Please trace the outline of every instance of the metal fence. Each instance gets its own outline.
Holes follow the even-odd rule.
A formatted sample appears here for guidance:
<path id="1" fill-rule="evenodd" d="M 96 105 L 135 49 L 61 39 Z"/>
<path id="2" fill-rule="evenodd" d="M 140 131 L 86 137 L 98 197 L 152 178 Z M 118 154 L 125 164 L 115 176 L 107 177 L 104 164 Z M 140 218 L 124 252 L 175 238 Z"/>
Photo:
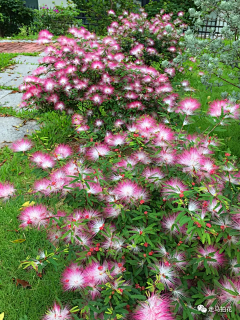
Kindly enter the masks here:
<path id="1" fill-rule="evenodd" d="M 208 19 L 204 20 L 204 22 L 201 28 L 198 29 L 197 33 L 199 38 L 203 39 L 212 38 L 223 38 L 223 35 L 221 34 L 221 30 L 225 25 L 226 27 L 226 23 L 223 21 L 218 17 L 214 19 Z M 213 35 L 211 35 L 212 31 L 213 30 L 214 30 Z"/>

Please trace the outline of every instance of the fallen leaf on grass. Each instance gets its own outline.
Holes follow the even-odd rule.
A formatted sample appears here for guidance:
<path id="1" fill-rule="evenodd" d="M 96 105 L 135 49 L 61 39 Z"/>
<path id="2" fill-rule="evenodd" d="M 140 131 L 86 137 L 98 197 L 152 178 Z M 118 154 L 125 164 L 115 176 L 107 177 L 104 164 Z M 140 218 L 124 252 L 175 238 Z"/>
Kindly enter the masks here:
<path id="1" fill-rule="evenodd" d="M 29 201 L 25 202 L 22 206 L 23 207 L 18 210 L 21 210 L 25 207 L 33 206 L 35 203 L 33 200 L 31 203 Z"/>
<path id="2" fill-rule="evenodd" d="M 15 243 L 21 243 L 27 240 L 25 239 L 17 239 L 13 241 L 10 242 Z"/>
<path id="3" fill-rule="evenodd" d="M 3 160 L 0 164 L 1 167 L 7 160 L 5 160 L 7 159 Z"/>
<path id="4" fill-rule="evenodd" d="M 22 285 L 23 288 L 31 287 L 31 285 L 29 284 L 30 283 L 24 280 L 18 279 L 13 279 L 13 281 L 16 281 L 16 286 L 20 285 L 18 284 Z"/>
<path id="5" fill-rule="evenodd" d="M 4 312 L 0 314 L 0 320 L 3 320 L 4 318 Z"/>

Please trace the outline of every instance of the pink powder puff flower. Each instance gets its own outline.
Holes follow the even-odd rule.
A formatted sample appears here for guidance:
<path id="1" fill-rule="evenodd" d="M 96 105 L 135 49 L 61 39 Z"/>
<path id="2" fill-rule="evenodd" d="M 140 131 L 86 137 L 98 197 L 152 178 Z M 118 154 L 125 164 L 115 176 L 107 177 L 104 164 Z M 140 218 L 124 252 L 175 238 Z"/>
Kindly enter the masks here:
<path id="1" fill-rule="evenodd" d="M 58 160 L 60 159 L 64 159 L 71 155 L 72 154 L 72 150 L 68 145 L 60 144 L 59 146 L 54 149 L 53 153 Z"/>
<path id="2" fill-rule="evenodd" d="M 46 91 L 51 91 L 49 92 L 53 91 L 56 86 L 56 84 L 53 80 L 49 79 L 46 79 L 44 83 L 44 86 Z"/>
<path id="3" fill-rule="evenodd" d="M 65 76 L 61 76 L 59 80 L 59 84 L 63 86 L 67 85 L 69 82 L 67 77 Z"/>
<path id="4" fill-rule="evenodd" d="M 208 246 L 198 248 L 198 253 L 207 259 L 207 264 L 212 267 L 217 269 L 221 267 L 225 264 L 225 260 L 224 255 L 222 252 L 220 255 L 219 250 L 218 250 L 213 246 L 212 245 L 208 245 Z M 202 267 L 203 266 L 203 262 L 200 262 L 198 267 Z M 212 254 L 211 256 L 208 254 L 213 253 L 214 253 L 212 257 Z M 211 261 L 211 259 L 217 260 L 215 261 Z"/>
<path id="5" fill-rule="evenodd" d="M 56 103 L 54 107 L 55 110 L 60 110 L 61 111 L 65 109 L 65 104 L 64 103 L 59 101 L 59 102 Z"/>
<path id="6" fill-rule="evenodd" d="M 69 65 L 65 70 L 66 73 L 69 74 L 75 74 L 73 73 L 77 71 L 77 67 L 73 65 Z"/>
<path id="7" fill-rule="evenodd" d="M 76 130 L 78 133 L 84 131 L 88 131 L 89 130 L 89 126 L 85 125 L 81 125 L 77 127 Z"/>
<path id="8" fill-rule="evenodd" d="M 140 131 L 146 129 L 153 128 L 156 124 L 156 120 L 148 115 L 144 115 L 139 119 L 137 120 L 135 124 L 136 124 L 139 130 Z"/>
<path id="9" fill-rule="evenodd" d="M 48 39 L 52 39 L 53 35 L 53 34 L 49 32 L 49 31 L 45 29 L 46 30 L 41 30 L 39 33 L 39 37 L 48 38 Z"/>
<path id="10" fill-rule="evenodd" d="M 33 145 L 31 141 L 27 139 L 23 139 L 16 141 L 12 144 L 11 149 L 15 152 L 24 152 L 31 149 Z"/>
<path id="11" fill-rule="evenodd" d="M 126 122 L 121 119 L 117 119 L 114 124 L 114 125 L 116 128 L 120 128 L 123 124 L 126 124 L 124 123 Z"/>
<path id="12" fill-rule="evenodd" d="M 67 267 L 64 271 L 62 275 L 61 281 L 63 285 L 63 289 L 66 291 L 72 290 L 81 289 L 86 285 L 86 281 L 85 279 L 83 270 L 76 264 L 71 264 L 71 265 Z"/>
<path id="13" fill-rule="evenodd" d="M 136 160 L 138 161 L 136 162 L 140 162 L 144 164 L 149 164 L 153 161 L 149 158 L 148 154 L 143 151 L 138 151 L 134 153 L 133 152 L 132 157 Z"/>
<path id="14" fill-rule="evenodd" d="M 96 94 L 91 97 L 90 98 L 91 101 L 93 101 L 93 103 L 97 105 L 101 105 L 104 100 L 103 97 L 98 94 Z"/>
<path id="15" fill-rule="evenodd" d="M 178 107 L 177 112 L 182 113 L 188 115 L 193 115 L 195 110 L 199 109 L 201 105 L 198 100 L 191 98 L 186 98 L 180 102 Z"/>
<path id="16" fill-rule="evenodd" d="M 165 177 L 165 173 L 164 175 L 160 170 L 161 169 L 155 168 L 145 168 L 145 169 L 142 174 L 149 182 L 155 184 L 157 186 L 159 186 L 161 184 L 161 180 Z"/>
<path id="17" fill-rule="evenodd" d="M 36 206 L 31 206 L 24 209 L 21 213 L 19 217 L 19 218 L 22 222 L 20 226 L 22 228 L 24 228 L 30 225 L 34 227 L 46 226 L 48 222 L 47 221 L 48 212 L 46 207 L 42 205 L 34 205 Z"/>
<path id="18" fill-rule="evenodd" d="M 109 154 L 110 150 L 108 146 L 104 144 L 100 144 L 96 146 L 88 149 L 86 153 L 86 157 L 94 161 L 98 160 L 101 155 L 103 157 Z"/>
<path id="19" fill-rule="evenodd" d="M 228 100 L 215 100 L 210 104 L 208 114 L 209 114 L 214 117 L 218 117 L 222 115 L 221 114 L 222 109 L 225 116 L 225 118 L 231 118 L 238 119 L 239 117 L 239 105 L 233 103 Z"/>
<path id="20" fill-rule="evenodd" d="M 67 65 L 65 61 L 57 61 L 54 65 L 55 69 L 58 70 L 62 69 L 63 68 Z"/>
<path id="21" fill-rule="evenodd" d="M 190 84 L 188 80 L 183 80 L 181 83 L 181 84 L 183 87 L 187 87 L 191 85 Z"/>
<path id="22" fill-rule="evenodd" d="M 35 152 L 32 156 L 32 161 L 35 162 L 38 166 L 42 168 L 42 169 L 51 168 L 55 166 L 55 162 L 54 158 L 53 158 L 47 154 L 44 154 L 40 152 Z"/>
<path id="23" fill-rule="evenodd" d="M 132 316 L 134 320 L 146 320 L 144 319 L 153 320 L 174 320 L 174 318 L 171 313 L 170 310 L 170 301 L 166 298 L 161 298 L 154 294 L 152 296 L 148 298 L 145 302 L 140 302 L 138 306 L 134 312 Z"/>
<path id="24" fill-rule="evenodd" d="M 110 134 L 105 137 L 105 141 L 108 145 L 113 146 L 122 145 L 126 144 L 126 134 L 122 135 L 124 134 L 116 134 L 114 135 Z"/>
<path id="25" fill-rule="evenodd" d="M 113 10 L 109 10 L 108 13 L 108 15 L 115 15 L 115 12 Z"/>
<path id="26" fill-rule="evenodd" d="M 165 67 L 164 72 L 168 73 L 171 77 L 174 77 L 175 75 L 175 68 L 166 68 Z"/>
<path id="27" fill-rule="evenodd" d="M 13 196 L 16 190 L 13 185 L 9 184 L 10 183 L 2 184 L 0 182 L 0 199 L 3 198 L 4 200 L 8 200 L 11 196 Z"/>
<path id="28" fill-rule="evenodd" d="M 156 88 L 155 93 L 158 94 L 169 92 L 172 92 L 173 90 L 172 86 L 170 86 L 172 85 L 168 83 L 164 85 Z"/>
<path id="29" fill-rule="evenodd" d="M 102 88 L 102 92 L 107 95 L 109 95 L 113 94 L 114 90 L 114 88 L 110 86 L 105 86 Z"/>
<path id="30" fill-rule="evenodd" d="M 120 199 L 125 202 L 130 203 L 133 201 L 142 200 L 147 201 L 148 199 L 148 197 L 147 192 L 134 182 L 133 182 L 129 180 L 124 180 L 126 181 L 120 181 L 114 189 L 112 194 L 116 194 L 119 198 Z"/>
<path id="31" fill-rule="evenodd" d="M 139 101 L 136 101 L 132 102 L 128 104 L 127 105 L 127 109 L 133 109 L 144 110 L 145 108 L 143 104 Z"/>
<path id="32" fill-rule="evenodd" d="M 34 184 L 34 188 L 35 192 L 40 192 L 46 195 L 49 195 L 50 193 L 50 191 L 49 186 L 51 185 L 51 181 L 47 179 L 42 179 L 40 180 L 35 182 Z"/>
<path id="33" fill-rule="evenodd" d="M 176 48 L 176 47 L 172 46 L 167 49 L 167 50 L 174 53 L 174 51 L 175 53 L 177 49 Z"/>
<path id="34" fill-rule="evenodd" d="M 105 221 L 104 219 L 100 219 L 93 221 L 91 224 L 91 230 L 95 236 L 98 232 L 99 232 L 104 229 Z"/>
<path id="35" fill-rule="evenodd" d="M 231 280 L 234 286 L 233 288 L 232 284 L 228 281 L 228 279 L 220 281 L 220 283 L 225 289 L 230 290 L 237 293 L 234 294 L 229 292 L 228 292 L 223 289 L 218 289 L 218 294 L 219 300 L 223 303 L 227 302 L 227 306 L 231 306 L 234 305 L 239 311 L 240 309 L 240 303 L 239 305 L 240 299 L 240 282 L 239 278 L 232 278 Z"/>
<path id="36" fill-rule="evenodd" d="M 88 182 L 88 187 L 87 185 L 85 186 L 84 187 L 84 188 L 87 192 L 89 194 L 97 194 L 102 192 L 102 188 L 100 184 L 98 183 L 94 183 Z"/>
<path id="37" fill-rule="evenodd" d="M 171 179 L 165 182 L 162 191 L 163 195 L 166 196 L 171 195 L 173 193 L 179 194 L 183 193 L 183 192 L 188 190 L 187 186 L 186 185 L 182 183 L 182 181 L 177 178 L 171 178 Z"/>
<path id="38" fill-rule="evenodd" d="M 37 75 L 46 74 L 48 70 L 47 67 L 43 66 L 39 67 L 37 69 L 33 70 L 32 75 L 35 76 Z"/>
<path id="39" fill-rule="evenodd" d="M 204 159 L 204 155 L 203 157 L 199 152 L 198 149 L 194 148 L 190 148 L 190 150 L 184 150 L 182 154 L 179 155 L 176 161 L 177 163 L 182 165 L 184 166 L 183 171 L 184 172 L 188 172 L 194 174 L 201 168 L 201 160 Z"/>
<path id="40" fill-rule="evenodd" d="M 161 277 L 161 282 L 167 286 L 169 288 L 173 288 L 176 282 L 176 275 L 175 271 L 171 265 L 165 265 L 165 264 L 161 262 L 157 262 L 151 269 L 155 270 Z"/>
<path id="41" fill-rule="evenodd" d="M 178 234 L 179 232 L 175 225 L 173 229 L 172 228 L 175 223 L 176 217 L 177 219 L 178 214 L 176 213 L 177 214 L 168 215 L 168 216 L 163 218 L 162 223 L 163 228 L 165 231 L 170 233 L 171 234 Z"/>
<path id="42" fill-rule="evenodd" d="M 182 11 L 178 12 L 177 16 L 178 15 L 180 17 L 181 17 L 185 14 L 183 13 L 185 12 Z"/>
<path id="43" fill-rule="evenodd" d="M 104 68 L 104 64 L 100 61 L 94 61 L 91 66 L 92 69 L 95 70 L 103 70 Z"/>
<path id="44" fill-rule="evenodd" d="M 101 265 L 97 262 L 93 262 L 92 264 L 87 266 L 85 270 L 86 283 L 88 283 L 89 280 L 94 279 L 95 283 L 106 283 L 108 279 L 108 276 L 106 271 L 108 271 L 108 265 L 107 261 L 103 261 L 105 262 Z"/>
<path id="45" fill-rule="evenodd" d="M 166 152 L 166 150 L 161 150 L 161 152 L 157 155 L 155 159 L 154 159 L 157 165 L 166 164 L 173 165 L 176 161 L 176 154 L 175 156 L 176 151 L 168 148 Z"/>
<path id="46" fill-rule="evenodd" d="M 112 205 L 113 206 L 108 205 L 108 206 L 104 208 L 104 212 L 107 217 L 114 217 L 114 218 L 120 215 L 121 211 L 121 208 L 120 208 L 115 205 L 116 206 Z"/>
<path id="47" fill-rule="evenodd" d="M 125 98 L 134 100 L 138 98 L 138 95 L 134 92 L 128 92 L 125 94 Z"/>
<path id="48" fill-rule="evenodd" d="M 49 310 L 43 318 L 43 320 L 63 320 L 72 319 L 72 317 L 70 311 L 68 307 L 60 308 L 62 307 L 55 302 L 52 309 Z"/>
<path id="49" fill-rule="evenodd" d="M 96 127 L 100 127 L 105 123 L 100 119 L 97 119 L 97 121 L 96 119 L 94 123 Z"/>
<path id="50" fill-rule="evenodd" d="M 83 123 L 84 121 L 84 117 L 82 115 L 78 114 L 74 114 L 72 117 L 72 124 L 77 125 L 79 125 Z"/>

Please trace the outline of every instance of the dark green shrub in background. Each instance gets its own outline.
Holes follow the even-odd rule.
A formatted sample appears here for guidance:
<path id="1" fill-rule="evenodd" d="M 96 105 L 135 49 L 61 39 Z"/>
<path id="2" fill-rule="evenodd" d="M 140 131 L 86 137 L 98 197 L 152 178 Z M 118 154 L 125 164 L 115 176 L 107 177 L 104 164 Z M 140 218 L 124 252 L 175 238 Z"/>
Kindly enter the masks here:
<path id="1" fill-rule="evenodd" d="M 30 25 L 33 20 L 33 16 L 34 14 L 32 9 L 25 7 L 25 2 L 22 0 L 0 0 L 0 36 L 2 37 L 7 36 L 11 36 L 18 33 L 21 27 Z"/>
<path id="2" fill-rule="evenodd" d="M 185 24 L 186 22 L 189 26 L 190 25 L 192 24 L 192 20 L 190 18 L 189 11 L 188 13 L 189 8 L 196 8 L 196 7 L 193 0 L 151 0 L 148 4 L 144 6 L 145 11 L 148 13 L 148 17 L 149 19 L 153 18 L 157 14 L 159 14 L 160 9 L 165 9 L 165 12 L 168 13 L 173 12 L 173 19 L 175 19 L 178 17 L 177 14 L 179 11 L 183 11 L 185 13 L 182 19 Z"/>

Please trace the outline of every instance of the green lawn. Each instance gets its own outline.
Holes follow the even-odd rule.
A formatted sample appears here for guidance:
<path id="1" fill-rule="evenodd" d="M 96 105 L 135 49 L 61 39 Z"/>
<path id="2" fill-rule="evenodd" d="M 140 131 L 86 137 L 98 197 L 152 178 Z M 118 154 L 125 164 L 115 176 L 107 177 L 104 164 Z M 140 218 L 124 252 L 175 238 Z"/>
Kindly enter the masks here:
<path id="1" fill-rule="evenodd" d="M 51 307 L 56 298 L 66 303 L 70 298 L 77 297 L 78 293 L 64 293 L 61 288 L 60 279 L 62 268 L 60 267 L 57 273 L 51 264 L 40 279 L 33 269 L 30 270 L 19 268 L 20 263 L 30 256 L 35 259 L 40 251 L 50 249 L 50 244 L 46 239 L 46 235 L 43 231 L 40 233 L 34 229 L 28 231 L 19 229 L 19 223 L 18 218 L 22 204 L 33 199 L 30 195 L 26 195 L 13 198 L 5 203 L 0 202 L 0 237 L 1 239 L 0 248 L 0 313 L 4 311 L 5 315 L 4 320 L 39 320 L 45 313 L 48 307 Z M 34 134 L 36 147 L 33 151 L 54 148 L 55 143 L 67 143 L 71 136 L 75 133 L 73 128 L 71 128 L 71 120 L 70 116 L 58 115 L 54 112 L 49 112 L 39 116 L 36 112 L 29 114 L 25 111 L 22 116 L 26 119 L 39 118 L 39 121 L 44 121 L 45 126 L 41 131 Z M 0 149 L 0 182 L 8 181 L 14 184 L 17 190 L 22 190 L 18 194 L 27 192 L 33 185 L 34 180 L 38 177 L 31 172 L 34 168 L 30 166 L 29 160 L 22 157 L 18 153 L 14 153 L 7 147 Z M 15 278 L 27 281 L 31 284 L 32 288 L 24 288 L 19 285 L 18 288 L 12 278 Z M 22 243 L 11 243 L 17 239 L 27 239 Z M 44 140 L 45 146 L 41 138 L 49 137 L 49 140 Z M 51 201 L 46 205 L 51 207 Z M 13 110 L 12 114 L 17 115 Z M 65 135 L 61 135 L 64 130 Z"/>

